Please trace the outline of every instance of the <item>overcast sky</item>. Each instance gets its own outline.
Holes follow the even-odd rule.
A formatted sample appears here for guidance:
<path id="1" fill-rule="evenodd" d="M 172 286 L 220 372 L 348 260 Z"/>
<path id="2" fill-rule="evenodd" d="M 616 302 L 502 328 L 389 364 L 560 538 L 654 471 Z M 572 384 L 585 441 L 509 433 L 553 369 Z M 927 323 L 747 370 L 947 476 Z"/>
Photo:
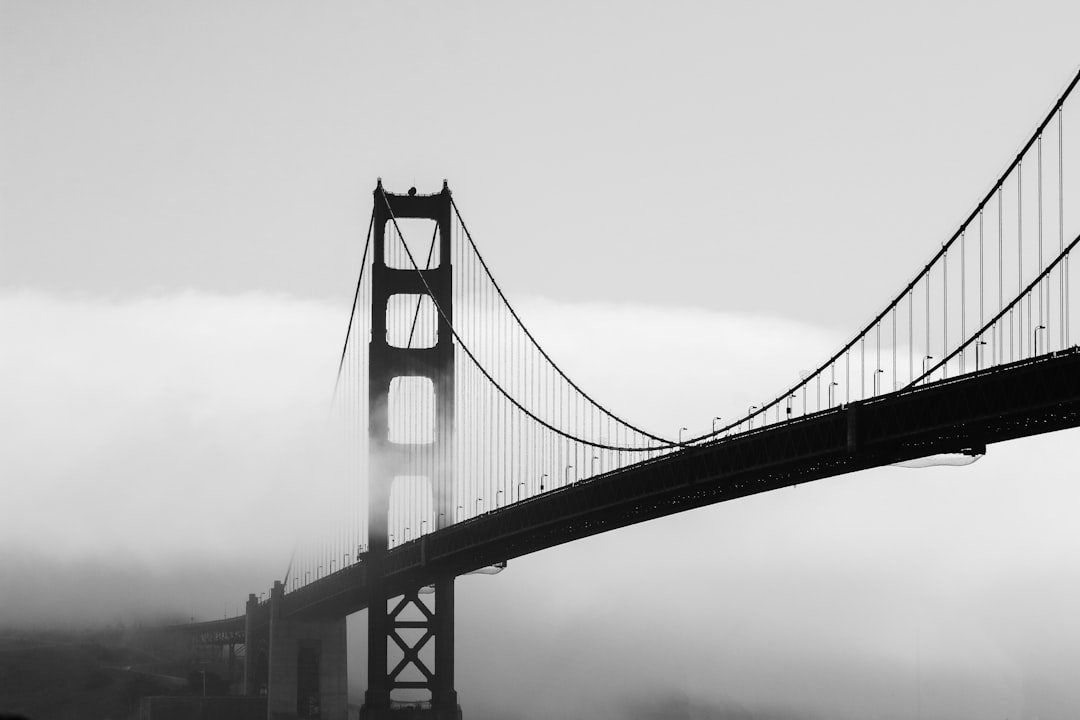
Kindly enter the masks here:
<path id="1" fill-rule="evenodd" d="M 410 3 L 0 2 L 0 621 L 112 620 L 161 611 L 220 617 L 283 574 L 296 529 L 332 500 L 318 494 L 325 415 L 377 176 L 393 191 L 436 191 L 445 177 L 486 259 L 535 334 L 592 394 L 654 431 L 707 430 L 712 415 L 737 416 L 752 398 L 773 395 L 838 346 L 926 262 L 993 182 L 1076 71 L 1076 3 Z M 865 472 L 684 514 L 515 560 L 504 574 L 458 582 L 458 689 L 468 717 L 636 717 L 658 700 L 710 718 L 724 709 L 770 717 L 1060 718 L 1080 714 L 1080 574 L 1073 432 L 995 446 L 972 467 Z"/>

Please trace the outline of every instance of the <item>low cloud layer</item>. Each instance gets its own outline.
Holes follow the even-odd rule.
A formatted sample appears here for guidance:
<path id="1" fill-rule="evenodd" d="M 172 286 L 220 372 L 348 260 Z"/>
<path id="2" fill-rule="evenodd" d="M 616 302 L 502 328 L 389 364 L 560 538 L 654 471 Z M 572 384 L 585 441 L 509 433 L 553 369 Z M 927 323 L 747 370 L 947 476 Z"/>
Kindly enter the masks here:
<path id="1" fill-rule="evenodd" d="M 666 518 L 515 560 L 500 576 L 469 576 L 458 580 L 458 684 L 463 706 L 475 717 L 648 717 L 657 698 L 667 698 L 688 717 L 907 717 L 1068 716 L 1080 711 L 1080 637 L 1071 616 L 1080 599 L 1080 539 L 1072 516 L 1080 494 L 1073 484 L 1073 431 L 991 447 L 987 457 L 968 468 L 886 469 L 801 486 Z M 299 531 L 327 512 L 326 419 L 344 320 L 339 308 L 278 296 L 183 294 L 124 301 L 23 293 L 0 294 L 0 322 L 8 335 L 0 351 L 0 510 L 0 624 L 75 621 L 112 622 L 168 613 L 205 619 L 233 613 L 245 598 L 283 575 Z M 773 394 L 842 340 L 830 331 L 771 318 L 600 304 L 569 305 L 534 299 L 518 307 L 534 332 L 577 380 L 613 408 L 659 432 L 706 431 L 713 415 L 733 416 Z M 362 689 L 362 614 L 351 621 L 353 688 Z"/>

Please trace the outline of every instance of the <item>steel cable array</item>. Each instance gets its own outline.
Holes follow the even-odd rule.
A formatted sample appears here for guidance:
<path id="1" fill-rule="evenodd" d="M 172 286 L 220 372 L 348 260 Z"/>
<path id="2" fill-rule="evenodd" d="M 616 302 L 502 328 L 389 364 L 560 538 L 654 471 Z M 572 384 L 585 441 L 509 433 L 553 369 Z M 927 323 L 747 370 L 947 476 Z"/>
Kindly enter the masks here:
<path id="1" fill-rule="evenodd" d="M 1073 92 L 1080 78 L 1080 73 L 1074 76 L 1050 111 L 988 192 L 916 276 L 856 335 L 820 366 L 771 400 L 757 405 L 739 419 L 688 442 L 703 443 L 911 387 L 1070 347 L 1069 254 L 1076 243 L 1064 244 L 1078 229 L 1076 217 L 1066 224 L 1065 166 L 1080 167 L 1080 140 Z M 1046 241 L 1057 237 L 1056 249 Z"/>
<path id="2" fill-rule="evenodd" d="M 453 264 L 453 318 L 449 326 L 455 348 L 453 440 L 433 451 L 439 414 L 430 380 L 422 377 L 397 377 L 390 388 L 390 441 L 418 448 L 392 486 L 389 524 L 391 547 L 442 527 L 693 444 L 717 442 L 729 436 L 898 391 L 1070 347 L 1070 255 L 1080 240 L 1079 217 L 1066 216 L 1065 166 L 1080 167 L 1080 116 L 1072 96 L 1079 73 L 989 191 L 925 266 L 874 318 L 816 370 L 736 421 L 693 439 L 672 441 L 638 428 L 592 398 L 542 348 L 499 287 L 452 200 L 450 258 L 440 258 L 437 230 L 421 238 L 392 217 L 386 227 L 386 264 L 418 273 L 447 261 Z M 331 541 L 298 556 L 290 590 L 360 558 L 367 547 L 366 499 L 369 473 L 378 471 L 369 455 L 367 351 L 371 335 L 371 225 L 368 236 L 336 383 L 334 412 L 342 427 L 344 473 L 351 479 L 345 503 L 349 520 Z M 387 309 L 387 341 L 395 347 L 430 348 L 438 341 L 439 319 L 450 320 L 428 287 L 423 294 L 393 296 Z M 436 516 L 436 497 L 453 492 L 452 517 Z"/>

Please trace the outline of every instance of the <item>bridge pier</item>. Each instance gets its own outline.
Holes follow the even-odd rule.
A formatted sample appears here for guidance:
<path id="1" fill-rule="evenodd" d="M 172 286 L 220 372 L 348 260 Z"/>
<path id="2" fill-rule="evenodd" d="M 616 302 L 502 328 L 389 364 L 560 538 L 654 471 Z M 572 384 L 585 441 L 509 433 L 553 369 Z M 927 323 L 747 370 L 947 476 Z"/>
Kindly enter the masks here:
<path id="1" fill-rule="evenodd" d="M 346 617 L 292 619 L 283 617 L 284 585 L 278 580 L 271 591 L 269 635 L 269 674 L 267 692 L 268 720 L 346 720 L 348 697 Z"/>
<path id="2" fill-rule="evenodd" d="M 247 696 L 265 696 L 267 691 L 269 652 L 269 628 L 261 614 L 260 604 L 255 594 L 250 594 L 245 607 L 245 652 L 243 674 L 243 694 Z"/>

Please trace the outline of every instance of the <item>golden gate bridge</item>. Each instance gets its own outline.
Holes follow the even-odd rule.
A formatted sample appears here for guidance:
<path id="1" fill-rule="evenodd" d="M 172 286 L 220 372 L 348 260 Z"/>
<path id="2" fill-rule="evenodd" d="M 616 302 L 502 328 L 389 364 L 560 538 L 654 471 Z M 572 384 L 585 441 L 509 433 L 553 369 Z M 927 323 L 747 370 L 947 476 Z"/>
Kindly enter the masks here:
<path id="1" fill-rule="evenodd" d="M 434 194 L 392 193 L 377 182 L 363 257 L 336 380 L 334 416 L 343 446 L 350 486 L 346 525 L 328 529 L 325 540 L 299 552 L 265 599 L 252 593 L 242 616 L 171 629 L 197 644 L 244 646 L 244 691 L 265 700 L 268 718 L 341 718 L 347 713 L 345 617 L 364 609 L 368 614 L 367 687 L 362 718 L 461 718 L 454 680 L 454 580 L 460 575 L 503 565 L 513 558 L 646 520 L 820 478 L 941 455 L 977 457 L 992 443 L 1080 426 L 1080 351 L 1074 343 L 1070 257 L 1080 238 L 1075 172 L 1080 166 L 1080 116 L 1073 96 L 1077 75 L 973 209 L 906 284 L 816 369 L 703 435 L 667 437 L 621 416 L 574 381 L 528 328 L 484 259 L 446 182 Z"/>

